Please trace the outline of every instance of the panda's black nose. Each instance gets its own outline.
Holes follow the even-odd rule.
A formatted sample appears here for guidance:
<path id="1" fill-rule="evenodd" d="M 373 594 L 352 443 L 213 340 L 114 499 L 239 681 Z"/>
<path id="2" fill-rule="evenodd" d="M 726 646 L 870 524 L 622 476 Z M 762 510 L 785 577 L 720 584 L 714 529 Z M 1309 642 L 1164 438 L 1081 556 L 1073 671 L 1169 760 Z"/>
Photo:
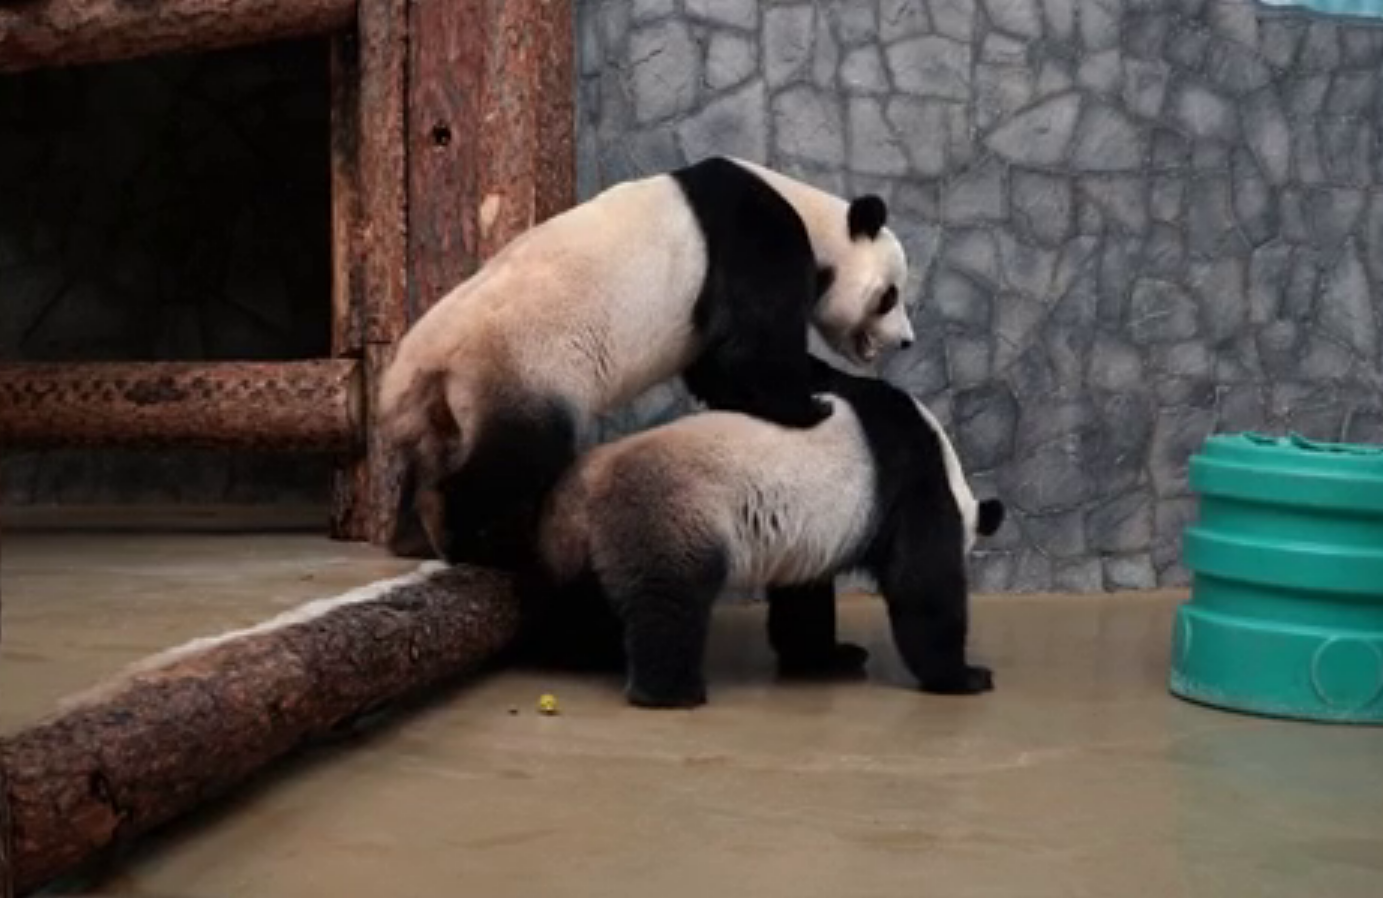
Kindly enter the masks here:
<path id="1" fill-rule="evenodd" d="M 914 341 L 910 339 L 903 339 L 900 345 L 902 349 L 906 350 L 912 346 Z"/>

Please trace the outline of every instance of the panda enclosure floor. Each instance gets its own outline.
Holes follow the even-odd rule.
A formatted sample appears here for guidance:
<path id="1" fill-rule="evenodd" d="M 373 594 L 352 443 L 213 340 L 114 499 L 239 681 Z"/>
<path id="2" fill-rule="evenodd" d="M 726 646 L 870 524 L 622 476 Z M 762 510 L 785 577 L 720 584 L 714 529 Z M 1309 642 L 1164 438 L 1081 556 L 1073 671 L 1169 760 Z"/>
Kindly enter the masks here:
<path id="1" fill-rule="evenodd" d="M 1383 896 L 1383 729 L 1313 726 L 1234 715 L 1182 703 L 1165 692 L 1171 614 L 1184 593 L 976 598 L 975 655 L 996 670 L 997 692 L 975 699 L 938 698 L 911 692 L 893 654 L 880 602 L 858 595 L 842 599 L 842 630 L 874 652 L 868 682 L 791 686 L 773 682 L 759 607 L 722 607 L 710 653 L 711 704 L 691 714 L 640 711 L 624 705 L 615 682 L 511 670 L 450 693 L 366 738 L 315 752 L 232 800 L 154 839 L 100 883 L 103 894 L 304 898 L 317 895 L 654 896 L 1025 896 Z M 0 730 L 10 730 L 44 713 L 56 700 L 137 658 L 185 639 L 254 622 L 289 606 L 414 567 L 369 548 L 336 544 L 310 533 L 16 532 L 7 526 L 3 539 L 4 650 L 0 655 Z M 534 704 L 544 691 L 558 696 L 560 716 L 539 717 Z"/>

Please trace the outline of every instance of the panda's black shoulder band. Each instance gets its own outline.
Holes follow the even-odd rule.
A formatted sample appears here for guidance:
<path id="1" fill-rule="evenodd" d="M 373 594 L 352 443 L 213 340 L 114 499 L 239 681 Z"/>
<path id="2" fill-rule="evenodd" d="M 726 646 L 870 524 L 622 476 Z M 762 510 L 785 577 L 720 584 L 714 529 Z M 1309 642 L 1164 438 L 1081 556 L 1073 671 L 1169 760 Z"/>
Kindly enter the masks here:
<path id="1" fill-rule="evenodd" d="M 857 239 L 862 236 L 874 240 L 887 221 L 887 207 L 882 198 L 876 195 L 870 194 L 856 198 L 850 203 L 848 211 L 848 226 L 851 239 Z"/>

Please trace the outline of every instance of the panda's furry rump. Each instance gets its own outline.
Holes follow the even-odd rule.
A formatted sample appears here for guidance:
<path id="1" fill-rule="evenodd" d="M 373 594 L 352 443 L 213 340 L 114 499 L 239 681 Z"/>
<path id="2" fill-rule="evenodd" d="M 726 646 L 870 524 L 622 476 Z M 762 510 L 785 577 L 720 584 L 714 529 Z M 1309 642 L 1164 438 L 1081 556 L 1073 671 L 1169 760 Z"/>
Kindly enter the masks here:
<path id="1" fill-rule="evenodd" d="M 412 376 L 405 386 L 392 389 L 395 398 L 383 406 L 380 426 L 394 444 L 406 448 L 408 455 L 405 463 L 421 468 L 424 478 L 445 469 L 447 456 L 455 451 L 460 434 L 456 423 L 447 406 L 445 391 L 446 371 L 433 369 L 407 372 Z"/>
<path id="2" fill-rule="evenodd" d="M 425 534 L 402 533 L 396 551 L 406 549 L 420 555 L 426 548 L 402 543 L 427 543 L 433 553 L 453 563 L 469 563 L 515 570 L 533 560 L 532 536 L 547 493 L 576 458 L 578 429 L 574 411 L 559 399 L 538 397 L 515 390 L 490 390 L 491 413 L 463 433 L 447 394 L 448 372 L 420 372 L 398 392 L 393 414 L 385 423 L 393 440 L 405 447 L 403 509 L 417 514 L 400 514 L 400 521 L 419 520 Z"/>

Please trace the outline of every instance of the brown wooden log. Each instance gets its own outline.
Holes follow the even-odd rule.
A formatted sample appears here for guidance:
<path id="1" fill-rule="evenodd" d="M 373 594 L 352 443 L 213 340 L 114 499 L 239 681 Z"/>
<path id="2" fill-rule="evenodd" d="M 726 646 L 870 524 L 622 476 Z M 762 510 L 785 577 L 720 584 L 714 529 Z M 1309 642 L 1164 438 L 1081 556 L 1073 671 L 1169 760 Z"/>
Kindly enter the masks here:
<path id="1" fill-rule="evenodd" d="M 396 528 L 400 499 L 401 471 L 398 458 L 386 443 L 379 427 L 367 426 L 364 436 L 363 450 L 350 465 L 342 465 L 334 474 L 331 528 L 332 538 L 362 541 L 381 546 L 390 546 Z M 377 383 L 394 350 L 392 345 L 367 344 L 363 361 L 363 382 L 370 386 L 366 401 L 366 420 L 372 420 L 370 409 L 374 401 L 373 385 Z"/>
<path id="2" fill-rule="evenodd" d="M 357 153 L 360 224 L 355 230 L 336 227 L 338 253 L 360 260 L 358 267 L 338 261 L 336 270 L 341 281 L 358 276 L 363 284 L 358 294 L 342 283 L 337 303 L 357 302 L 366 354 L 366 410 L 391 347 L 425 309 L 523 230 L 573 204 L 575 198 L 573 14 L 567 0 L 361 0 L 357 143 L 335 139 L 342 172 L 349 152 Z M 371 440 L 363 459 L 335 474 L 332 534 L 390 546 L 398 533 L 398 472 L 384 446 Z M 350 325 L 339 325 L 337 345 L 349 346 Z M 350 98 L 343 89 L 335 95 L 343 108 Z M 345 72 L 348 58 L 341 56 L 338 71 Z M 351 189 L 344 176 L 335 183 Z"/>
<path id="3" fill-rule="evenodd" d="M 363 347 L 362 315 L 365 302 L 364 260 L 360 252 L 358 231 L 363 217 L 360 202 L 359 175 L 360 119 L 359 112 L 360 88 L 359 43 L 355 33 L 345 33 L 332 38 L 330 56 L 330 156 L 331 178 L 332 276 L 332 357 L 358 357 Z"/>
<path id="4" fill-rule="evenodd" d="M 332 263 L 332 356 L 361 358 L 364 347 L 363 325 L 365 302 L 364 259 L 360 252 L 359 228 L 363 219 L 360 203 L 360 88 L 359 41 L 353 32 L 332 39 L 330 64 L 331 96 Z M 338 459 L 333 468 L 329 533 L 335 539 L 364 540 L 368 534 L 361 516 L 368 505 L 369 471 L 367 455 L 356 454 Z M 361 420 L 368 422 L 368 388 L 362 384 L 362 398 L 366 411 Z"/>
<path id="5" fill-rule="evenodd" d="M 14 898 L 14 871 L 12 861 L 12 818 L 9 804 L 8 781 L 3 761 L 0 761 L 0 898 Z M 0 649 L 3 649 L 3 593 L 0 589 Z"/>
<path id="6" fill-rule="evenodd" d="M 359 362 L 345 360 L 209 363 L 0 363 L 0 445 L 7 448 L 98 447 L 179 447 L 284 451 L 351 452 L 360 442 Z"/>
<path id="7" fill-rule="evenodd" d="M 12 862 L 12 817 L 9 804 L 8 781 L 4 767 L 0 764 L 0 898 L 14 898 L 14 870 Z"/>
<path id="8" fill-rule="evenodd" d="M 155 3 L 120 0 L 33 0 L 0 5 L 0 71 L 111 61 L 171 52 L 205 51 L 304 35 L 326 33 L 349 27 L 356 17 L 356 0 L 161 0 Z"/>
<path id="9" fill-rule="evenodd" d="M 322 609 L 304 606 L 275 621 L 203 645 L 193 642 L 68 704 L 59 714 L 0 741 L 0 763 L 9 771 L 14 830 L 14 861 L 17 888 L 24 893 L 225 793 L 292 749 L 327 736 L 358 716 L 483 665 L 511 641 L 517 629 L 517 607 L 509 581 L 498 573 L 470 568 L 449 568 L 373 585 L 379 595 L 364 601 L 337 601 Z"/>
<path id="10" fill-rule="evenodd" d="M 575 156 L 573 11 L 570 0 L 417 0 L 409 5 L 407 154 L 408 322 L 412 321 L 515 237 L 542 220 L 570 207 L 575 202 Z M 372 541 L 397 549 L 407 544 L 412 522 L 398 518 L 411 513 L 397 492 L 397 470 L 378 475 L 390 478 L 392 493 L 376 489 Z"/>
<path id="11" fill-rule="evenodd" d="M 406 73 L 409 33 L 405 0 L 361 0 L 359 20 L 359 183 L 361 215 L 357 251 L 363 260 L 363 294 L 362 327 L 366 343 L 394 343 L 410 324 L 406 303 L 407 217 L 405 123 Z M 457 5 L 446 0 L 441 4 L 452 10 L 453 17 L 462 15 Z"/>
<path id="12" fill-rule="evenodd" d="M 406 172 L 404 135 L 408 26 L 405 0 L 361 0 L 357 37 L 337 41 L 333 63 L 334 316 L 333 341 L 335 354 L 363 357 L 366 451 L 341 465 L 333 473 L 331 534 L 334 538 L 386 544 L 396 502 L 389 456 L 378 451 L 369 412 L 382 359 L 409 325 L 406 286 Z"/>
<path id="13" fill-rule="evenodd" d="M 497 3 L 495 33 L 487 36 L 490 44 L 481 145 L 480 259 L 488 259 L 514 238 L 534 224 L 570 207 L 575 201 L 575 83 L 574 12 L 571 0 L 527 0 L 527 3 Z"/>
<path id="14" fill-rule="evenodd" d="M 408 211 L 410 313 L 416 317 L 507 243 L 534 224 L 573 205 L 575 198 L 573 13 L 570 0 L 418 0 L 410 5 L 409 82 L 410 86 Z"/>

